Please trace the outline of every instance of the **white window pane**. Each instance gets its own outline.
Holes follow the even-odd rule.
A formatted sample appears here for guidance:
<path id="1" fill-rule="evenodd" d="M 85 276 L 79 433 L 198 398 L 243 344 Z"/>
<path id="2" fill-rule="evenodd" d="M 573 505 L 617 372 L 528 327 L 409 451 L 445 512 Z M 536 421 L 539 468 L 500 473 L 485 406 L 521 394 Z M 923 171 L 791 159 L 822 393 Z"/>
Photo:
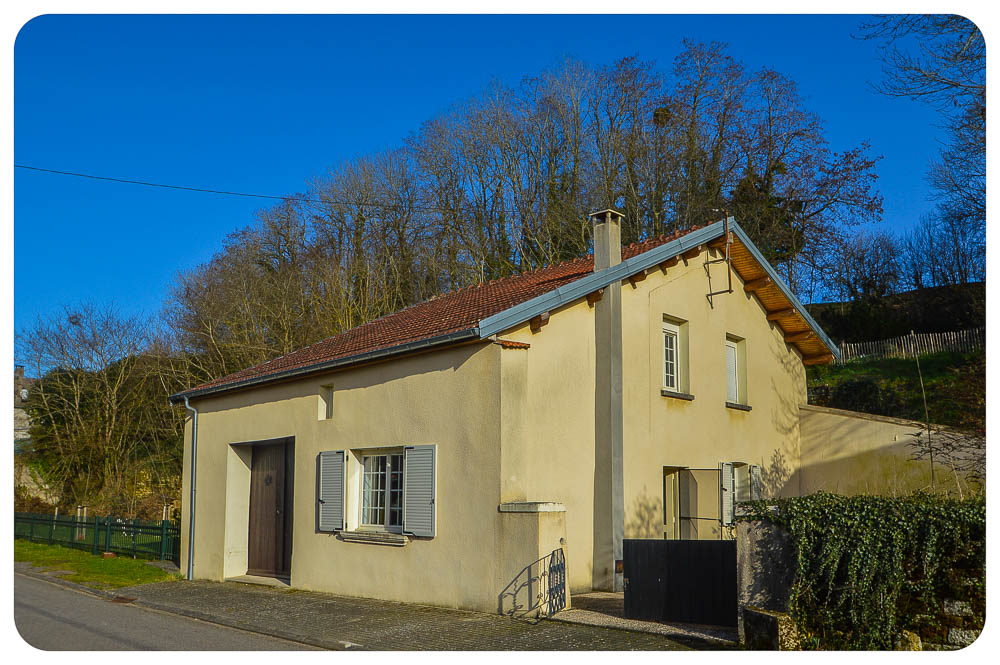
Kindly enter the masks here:
<path id="1" fill-rule="evenodd" d="M 664 386 L 669 389 L 676 390 L 678 386 L 677 357 L 678 355 L 678 339 L 676 333 L 664 331 Z"/>
<path id="2" fill-rule="evenodd" d="M 385 521 L 385 496 L 387 459 L 385 455 L 374 455 L 364 457 L 364 468 L 362 488 L 362 523 L 369 525 L 382 525 Z"/>

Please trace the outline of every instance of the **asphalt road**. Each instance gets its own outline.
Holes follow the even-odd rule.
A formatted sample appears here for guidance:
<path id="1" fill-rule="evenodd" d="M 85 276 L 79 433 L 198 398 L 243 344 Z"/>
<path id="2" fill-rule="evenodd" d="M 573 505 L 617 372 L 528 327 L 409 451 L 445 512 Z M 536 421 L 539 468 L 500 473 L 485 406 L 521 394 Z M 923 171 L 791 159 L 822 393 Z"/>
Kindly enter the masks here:
<path id="1" fill-rule="evenodd" d="M 16 627 L 22 638 L 33 647 L 45 650 L 304 650 L 312 647 L 126 604 L 121 604 L 15 573 L 14 578 L 14 615 Z"/>

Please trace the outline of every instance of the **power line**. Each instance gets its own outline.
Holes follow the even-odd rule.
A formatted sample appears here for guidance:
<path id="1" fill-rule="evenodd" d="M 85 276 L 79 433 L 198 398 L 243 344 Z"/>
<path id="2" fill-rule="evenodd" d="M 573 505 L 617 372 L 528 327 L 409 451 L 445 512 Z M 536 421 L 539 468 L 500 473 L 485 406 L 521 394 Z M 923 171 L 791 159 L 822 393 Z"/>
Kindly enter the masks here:
<path id="1" fill-rule="evenodd" d="M 14 167 L 38 172 L 62 175 L 127 184 L 212 194 L 297 202 L 359 206 L 371 206 L 380 208 L 417 210 L 436 212 L 461 213 L 461 210 L 432 206 L 406 205 L 376 202 L 366 202 L 331 199 L 316 199 L 292 196 L 282 196 L 221 190 L 151 182 L 51 169 L 19 164 L 15 164 Z"/>

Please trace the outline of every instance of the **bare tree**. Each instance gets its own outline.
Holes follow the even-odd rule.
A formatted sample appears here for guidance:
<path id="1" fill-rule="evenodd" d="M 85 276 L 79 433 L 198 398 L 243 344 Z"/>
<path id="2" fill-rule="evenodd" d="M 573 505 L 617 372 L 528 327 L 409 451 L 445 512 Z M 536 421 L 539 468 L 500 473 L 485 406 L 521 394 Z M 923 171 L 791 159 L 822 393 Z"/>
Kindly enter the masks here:
<path id="1" fill-rule="evenodd" d="M 148 322 L 142 317 L 121 315 L 113 307 L 101 308 L 83 304 L 51 319 L 41 319 L 17 335 L 17 356 L 40 379 L 34 386 L 27 406 L 32 417 L 32 449 L 29 455 L 30 463 L 59 494 L 64 504 L 88 504 L 135 514 L 140 495 L 152 492 L 160 499 L 171 494 L 178 476 L 180 418 L 168 408 L 155 360 L 145 354 L 152 337 Z"/>
<path id="2" fill-rule="evenodd" d="M 934 106 L 941 114 L 948 138 L 927 176 L 935 203 L 935 234 L 949 250 L 949 258 L 956 262 L 956 270 L 948 279 L 951 284 L 980 280 L 984 275 L 986 216 L 985 195 L 986 77 L 985 43 L 982 33 L 974 23 L 959 15 L 902 15 L 880 17 L 862 24 L 862 38 L 881 41 L 885 80 L 874 87 L 884 94 L 917 100 Z"/>
<path id="3" fill-rule="evenodd" d="M 853 236 L 842 244 L 836 260 L 838 269 L 834 275 L 837 285 L 848 298 L 854 301 L 876 301 L 896 291 L 900 280 L 899 248 L 897 240 L 891 235 L 885 232 L 863 232 Z"/>

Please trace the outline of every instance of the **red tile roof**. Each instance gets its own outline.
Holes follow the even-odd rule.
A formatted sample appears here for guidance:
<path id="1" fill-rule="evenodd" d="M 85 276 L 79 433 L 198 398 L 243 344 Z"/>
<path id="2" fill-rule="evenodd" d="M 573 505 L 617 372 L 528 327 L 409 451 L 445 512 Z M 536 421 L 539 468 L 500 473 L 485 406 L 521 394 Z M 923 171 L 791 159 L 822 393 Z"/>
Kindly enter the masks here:
<path id="1" fill-rule="evenodd" d="M 593 271 L 593 255 L 583 257 L 450 292 L 393 313 L 277 358 L 202 384 L 185 393 L 220 387 L 361 354 L 385 349 L 475 328 L 481 320 L 586 276 Z M 702 227 L 693 227 L 622 247 L 622 259 L 627 260 Z"/>

